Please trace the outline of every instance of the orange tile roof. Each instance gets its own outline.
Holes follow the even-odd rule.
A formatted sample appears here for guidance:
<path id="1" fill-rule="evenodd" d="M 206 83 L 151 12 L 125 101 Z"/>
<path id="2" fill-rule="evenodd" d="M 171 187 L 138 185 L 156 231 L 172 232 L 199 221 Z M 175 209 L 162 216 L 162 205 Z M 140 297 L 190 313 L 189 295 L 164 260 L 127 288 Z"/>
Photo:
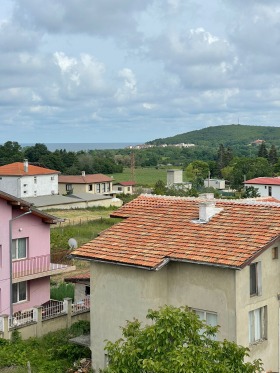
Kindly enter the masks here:
<path id="1" fill-rule="evenodd" d="M 112 214 L 113 217 L 122 217 L 126 219 L 106 230 L 97 238 L 83 245 L 73 252 L 74 256 L 87 258 L 91 260 L 112 262 L 118 264 L 139 266 L 148 269 L 156 269 L 170 260 L 192 262 L 237 268 L 241 268 L 259 254 L 280 235 L 280 204 L 254 201 L 227 201 L 217 200 L 216 207 L 223 209 L 218 213 L 207 223 L 203 224 L 194 222 L 198 217 L 200 199 L 141 195 Z"/>
<path id="2" fill-rule="evenodd" d="M 22 162 L 15 162 L 13 163 L 2 166 L 0 166 L 0 175 L 3 176 L 14 176 L 39 175 L 54 174 L 58 174 L 61 172 L 54 170 L 28 164 L 28 172 L 24 172 L 24 163 Z"/>
<path id="3" fill-rule="evenodd" d="M 280 177 L 260 177 L 256 178 L 244 181 L 243 183 L 246 184 L 263 185 L 280 185 Z"/>
<path id="4" fill-rule="evenodd" d="M 112 178 L 102 174 L 90 174 L 85 176 L 81 175 L 60 175 L 58 181 L 60 183 L 64 183 L 83 184 L 96 183 L 113 181 L 113 179 Z"/>

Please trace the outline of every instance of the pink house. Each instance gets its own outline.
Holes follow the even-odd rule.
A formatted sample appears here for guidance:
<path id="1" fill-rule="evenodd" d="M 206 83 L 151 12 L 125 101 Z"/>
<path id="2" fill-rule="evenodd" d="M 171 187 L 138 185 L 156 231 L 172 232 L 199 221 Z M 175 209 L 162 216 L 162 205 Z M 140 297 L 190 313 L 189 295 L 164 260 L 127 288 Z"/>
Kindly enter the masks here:
<path id="1" fill-rule="evenodd" d="M 50 300 L 50 275 L 72 270 L 76 267 L 50 263 L 50 224 L 54 224 L 59 220 L 53 216 L 33 208 L 31 204 L 1 191 L 0 192 L 0 302 L 0 316 L 6 314 L 10 315 L 16 312 L 28 309 L 36 305 L 40 305 Z"/>

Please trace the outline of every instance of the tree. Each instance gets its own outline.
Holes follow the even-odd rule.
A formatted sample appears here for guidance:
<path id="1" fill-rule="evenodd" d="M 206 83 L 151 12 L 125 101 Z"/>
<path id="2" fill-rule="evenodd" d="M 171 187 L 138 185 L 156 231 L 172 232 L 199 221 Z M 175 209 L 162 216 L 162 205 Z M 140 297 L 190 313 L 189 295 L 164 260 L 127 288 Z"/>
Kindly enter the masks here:
<path id="1" fill-rule="evenodd" d="M 268 158 L 268 152 L 266 146 L 264 142 L 263 141 L 259 147 L 258 153 L 258 157 L 267 158 Z"/>
<path id="2" fill-rule="evenodd" d="M 162 180 L 158 180 L 155 184 L 154 186 L 153 193 L 157 195 L 165 195 L 166 189 L 164 182 Z"/>
<path id="3" fill-rule="evenodd" d="M 272 145 L 268 154 L 268 159 L 270 164 L 274 165 L 276 164 L 278 160 L 278 156 L 277 151 L 275 145 Z"/>
<path id="4" fill-rule="evenodd" d="M 30 161 L 28 162 L 40 162 L 40 158 L 43 156 L 48 155 L 52 154 L 51 153 L 48 149 L 46 145 L 41 143 L 37 143 L 33 146 L 31 146 L 27 148 L 24 152 L 24 156 Z"/>
<path id="5" fill-rule="evenodd" d="M 252 198 L 259 197 L 261 196 L 259 192 L 258 193 L 258 188 L 254 188 L 253 186 L 248 186 L 250 187 L 246 187 L 244 191 L 243 196 L 245 198 Z"/>
<path id="6" fill-rule="evenodd" d="M 111 373 L 121 373 L 125 372 L 142 373 L 183 373 L 187 372 L 200 373 L 230 373 L 234 372 L 251 373 L 261 372 L 262 364 L 260 360 L 256 360 L 251 363 L 243 361 L 250 354 L 248 349 L 226 340 L 221 342 L 214 340 L 219 328 L 209 326 L 187 307 L 178 308 L 171 306 L 165 306 L 157 310 L 148 310 L 147 319 L 151 320 L 152 324 L 142 327 L 138 320 L 131 321 L 122 329 L 123 337 L 114 343 L 107 341 L 106 348 L 109 358 L 109 365 L 104 372 Z"/>

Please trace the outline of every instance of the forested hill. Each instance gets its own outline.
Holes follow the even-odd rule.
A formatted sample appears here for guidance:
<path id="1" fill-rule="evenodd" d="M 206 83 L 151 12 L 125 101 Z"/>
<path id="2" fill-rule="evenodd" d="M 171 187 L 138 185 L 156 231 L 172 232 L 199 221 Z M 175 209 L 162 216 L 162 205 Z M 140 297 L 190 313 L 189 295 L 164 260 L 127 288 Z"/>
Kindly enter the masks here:
<path id="1" fill-rule="evenodd" d="M 214 146 L 216 147 L 220 144 L 227 146 L 233 147 L 237 145 L 247 145 L 258 139 L 264 140 L 269 144 L 273 144 L 278 147 L 280 147 L 280 127 L 265 126 L 239 125 L 234 124 L 230 125 L 224 125 L 205 128 L 181 134 L 172 137 L 160 138 L 147 143 L 156 145 L 165 144 L 192 143 L 196 145 Z"/>

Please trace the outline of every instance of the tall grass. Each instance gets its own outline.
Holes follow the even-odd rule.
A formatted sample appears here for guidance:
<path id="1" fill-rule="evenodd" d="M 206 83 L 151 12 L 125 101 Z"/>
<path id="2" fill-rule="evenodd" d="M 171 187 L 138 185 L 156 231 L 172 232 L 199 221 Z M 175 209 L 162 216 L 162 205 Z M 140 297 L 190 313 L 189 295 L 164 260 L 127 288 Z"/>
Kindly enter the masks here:
<path id="1" fill-rule="evenodd" d="M 74 286 L 72 283 L 68 283 L 62 282 L 55 286 L 51 286 L 50 294 L 50 298 L 55 300 L 62 301 L 65 299 L 63 298 L 71 298 L 73 302 L 74 300 Z"/>

